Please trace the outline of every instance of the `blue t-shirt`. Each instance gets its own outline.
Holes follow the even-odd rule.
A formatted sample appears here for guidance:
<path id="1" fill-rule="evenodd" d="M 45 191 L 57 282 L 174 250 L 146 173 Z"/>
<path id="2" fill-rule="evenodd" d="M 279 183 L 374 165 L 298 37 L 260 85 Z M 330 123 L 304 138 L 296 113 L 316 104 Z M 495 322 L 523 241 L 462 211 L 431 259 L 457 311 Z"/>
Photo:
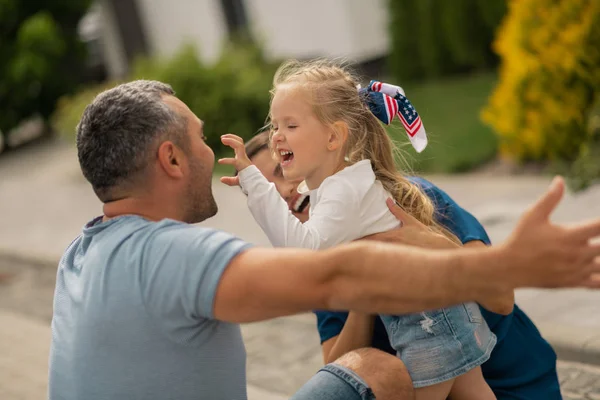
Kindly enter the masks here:
<path id="1" fill-rule="evenodd" d="M 102 222 L 100 218 L 92 221 L 69 247 L 60 261 L 55 291 L 49 378 L 49 399 L 73 400 L 128 399 L 246 399 L 245 352 L 239 325 L 213 320 L 213 303 L 217 286 L 223 272 L 233 258 L 250 245 L 226 233 L 169 220 L 151 222 L 136 216 L 125 216 Z"/>
<path id="2" fill-rule="evenodd" d="M 556 369 L 556 354 L 549 344 L 544 340 L 533 323 L 516 304 L 512 313 L 506 316 L 493 313 L 481 308 L 482 313 L 490 328 L 497 336 L 498 341 L 488 361 L 482 365 L 483 375 L 499 400 L 549 400 L 562 399 Z M 433 200 L 436 210 L 436 220 L 451 231 L 464 243 L 478 240 L 490 245 L 490 240 L 482 225 L 469 213 L 452 200 L 447 194 L 431 183 L 421 178 L 410 178 Z M 344 312 L 315 311 L 321 343 L 340 334 L 348 315 Z M 386 331 L 381 319 L 377 317 L 375 322 L 372 346 L 392 354 L 396 353 L 390 345 Z"/>

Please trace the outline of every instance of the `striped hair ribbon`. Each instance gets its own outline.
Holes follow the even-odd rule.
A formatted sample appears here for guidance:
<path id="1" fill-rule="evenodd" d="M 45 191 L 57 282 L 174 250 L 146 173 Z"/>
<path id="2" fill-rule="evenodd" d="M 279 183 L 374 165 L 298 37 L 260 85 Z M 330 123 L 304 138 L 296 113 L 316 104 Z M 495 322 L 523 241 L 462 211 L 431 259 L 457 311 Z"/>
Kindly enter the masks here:
<path id="1" fill-rule="evenodd" d="M 385 124 L 388 125 L 392 122 L 395 115 L 397 114 L 413 146 L 418 153 L 422 152 L 426 147 L 428 142 L 426 132 L 420 117 L 415 108 L 406 97 L 404 91 L 401 87 L 372 80 L 367 88 L 359 89 L 359 93 L 366 96 L 366 101 L 369 108 L 374 115 Z"/>

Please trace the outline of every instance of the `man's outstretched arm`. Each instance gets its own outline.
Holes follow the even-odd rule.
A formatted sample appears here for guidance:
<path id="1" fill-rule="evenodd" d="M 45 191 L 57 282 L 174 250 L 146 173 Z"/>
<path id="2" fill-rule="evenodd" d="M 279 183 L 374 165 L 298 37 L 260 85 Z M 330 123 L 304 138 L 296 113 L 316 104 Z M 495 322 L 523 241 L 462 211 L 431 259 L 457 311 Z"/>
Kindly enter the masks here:
<path id="1" fill-rule="evenodd" d="M 570 287 L 577 286 L 600 287 L 600 262 L 596 259 L 600 254 L 600 246 L 591 244 L 589 240 L 600 235 L 600 220 L 572 227 L 557 226 L 549 223 L 549 215 L 559 202 L 564 190 L 564 182 L 556 181 L 551 188 L 521 219 L 515 230 L 505 244 L 488 248 L 438 251 L 374 242 L 353 243 L 324 251 L 314 251 L 295 249 L 250 249 L 235 257 L 222 275 L 214 302 L 214 315 L 216 319 L 235 322 L 255 321 L 317 309 L 354 310 L 370 313 L 387 313 L 396 314 L 421 311 L 469 301 L 476 301 L 505 293 L 517 287 Z"/>

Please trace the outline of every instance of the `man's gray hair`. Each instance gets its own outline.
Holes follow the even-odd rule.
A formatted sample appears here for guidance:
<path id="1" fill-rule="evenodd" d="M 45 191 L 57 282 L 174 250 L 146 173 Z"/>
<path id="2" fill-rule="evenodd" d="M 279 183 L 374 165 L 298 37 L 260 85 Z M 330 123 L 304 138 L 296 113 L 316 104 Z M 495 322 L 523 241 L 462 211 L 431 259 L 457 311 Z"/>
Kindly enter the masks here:
<path id="1" fill-rule="evenodd" d="M 134 184 L 147 169 L 148 163 L 158 147 L 159 139 L 167 139 L 186 150 L 188 143 L 186 119 L 164 102 L 162 96 L 176 94 L 169 85 L 157 81 L 139 80 L 123 84 L 102 92 L 87 106 L 77 127 L 77 146 L 79 162 L 84 176 L 90 183 L 101 201 L 106 202 L 116 199 L 115 189 L 125 189 L 129 185 Z"/>

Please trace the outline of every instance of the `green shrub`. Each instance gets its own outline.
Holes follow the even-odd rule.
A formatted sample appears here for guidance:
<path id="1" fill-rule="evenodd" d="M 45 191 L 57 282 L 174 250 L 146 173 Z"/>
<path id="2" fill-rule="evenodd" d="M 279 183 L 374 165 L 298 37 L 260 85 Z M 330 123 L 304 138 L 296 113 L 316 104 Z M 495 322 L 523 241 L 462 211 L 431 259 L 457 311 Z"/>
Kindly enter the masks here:
<path id="1" fill-rule="evenodd" d="M 252 137 L 260 127 L 264 125 L 269 105 L 269 92 L 276 65 L 265 62 L 259 47 L 245 43 L 232 43 L 226 47 L 217 63 L 213 65 L 206 65 L 200 61 L 193 45 L 185 45 L 170 59 L 143 58 L 136 60 L 130 76 L 126 80 L 141 79 L 150 79 L 162 81 L 171 85 L 180 99 L 203 121 L 208 143 L 218 155 L 224 150 L 219 137 L 226 133 L 235 133 L 246 139 Z M 55 128 L 72 136 L 75 131 L 75 127 L 85 107 L 97 93 L 106 88 L 102 86 L 87 89 L 76 95 L 61 100 L 53 121 Z"/>
<path id="2" fill-rule="evenodd" d="M 80 91 L 72 95 L 61 97 L 57 102 L 55 110 L 50 121 L 53 130 L 61 135 L 71 139 L 75 139 L 76 128 L 86 106 L 101 92 L 111 87 L 115 86 L 118 82 L 107 82 L 109 83 L 91 86 Z"/>
<path id="3" fill-rule="evenodd" d="M 434 78 L 472 71 L 489 69 L 497 64 L 497 58 L 492 51 L 491 46 L 495 32 L 506 11 L 505 0 L 389 0 L 391 52 L 389 59 L 390 74 L 399 82 Z"/>
<path id="4" fill-rule="evenodd" d="M 35 114 L 39 114 L 46 118 L 52 113 L 57 99 L 66 93 L 70 93 L 79 83 L 84 64 L 84 56 L 83 45 L 79 41 L 77 34 L 77 24 L 88 8 L 89 0 L 70 1 L 60 0 L 44 3 L 13 0 L 0 0 L 0 68 L 0 130 L 7 131 L 15 127 L 23 120 Z"/>

